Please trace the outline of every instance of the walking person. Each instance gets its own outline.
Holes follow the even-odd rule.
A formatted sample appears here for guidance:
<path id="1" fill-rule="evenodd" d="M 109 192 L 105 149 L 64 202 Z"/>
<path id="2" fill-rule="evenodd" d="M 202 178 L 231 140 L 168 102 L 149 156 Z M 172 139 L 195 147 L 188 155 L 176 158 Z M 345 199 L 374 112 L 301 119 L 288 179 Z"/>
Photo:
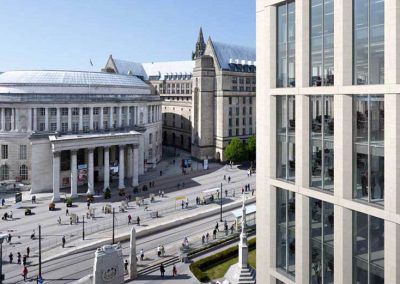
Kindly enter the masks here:
<path id="1" fill-rule="evenodd" d="M 11 244 L 12 237 L 10 233 L 9 232 L 7 239 L 7 243 L 10 243 Z"/>
<path id="2" fill-rule="evenodd" d="M 213 231 L 213 240 L 215 240 L 216 239 L 217 231 L 215 228 Z"/>
<path id="3" fill-rule="evenodd" d="M 24 279 L 24 283 L 25 282 L 27 278 L 28 270 L 26 266 L 24 266 L 22 273 Z"/>
<path id="4" fill-rule="evenodd" d="M 228 183 L 230 183 L 231 179 L 230 175 L 229 177 L 228 175 Z"/>
<path id="5" fill-rule="evenodd" d="M 137 220 L 137 225 L 140 226 L 140 217 L 138 215 Z"/>
<path id="6" fill-rule="evenodd" d="M 26 266 L 27 261 L 27 257 L 25 254 L 22 259 L 22 262 L 23 266 Z"/>
<path id="7" fill-rule="evenodd" d="M 66 216 L 70 215 L 69 214 L 69 211 L 67 207 L 66 209 Z"/>
<path id="8" fill-rule="evenodd" d="M 219 223 L 217 222 L 216 221 L 215 230 L 219 232 Z"/>
<path id="9" fill-rule="evenodd" d="M 142 262 L 144 259 L 144 251 L 142 248 L 140 251 L 140 258 Z"/>
<path id="10" fill-rule="evenodd" d="M 163 263 L 160 264 L 160 269 L 161 277 L 164 278 L 165 273 L 165 269 Z"/>
<path id="11" fill-rule="evenodd" d="M 206 236 L 202 235 L 202 245 L 206 244 L 205 243 L 205 237 Z"/>
<path id="12" fill-rule="evenodd" d="M 128 273 L 128 264 L 129 266 L 128 260 L 125 260 L 124 264 L 125 272 L 126 273 Z"/>
<path id="13" fill-rule="evenodd" d="M 30 247 L 27 247 L 26 252 L 27 250 L 27 254 L 26 254 L 28 258 L 30 255 Z"/>
<path id="14" fill-rule="evenodd" d="M 9 263 L 11 264 L 13 261 L 13 256 L 12 252 L 10 252 L 9 257 Z"/>
<path id="15" fill-rule="evenodd" d="M 225 189 L 225 197 L 229 196 L 228 195 L 228 191 L 229 190 Z"/>
<path id="16" fill-rule="evenodd" d="M 132 217 L 129 213 L 128 218 L 128 224 L 131 224 L 131 221 Z"/>
<path id="17" fill-rule="evenodd" d="M 208 232 L 207 231 L 206 238 L 206 243 L 210 242 L 209 241 L 209 237 L 210 237 Z"/>
<path id="18" fill-rule="evenodd" d="M 161 255 L 161 249 L 160 244 L 157 248 L 157 256 L 160 257 Z"/>
<path id="19" fill-rule="evenodd" d="M 172 275 L 173 277 L 177 276 L 177 270 L 175 265 L 174 263 L 172 270 Z"/>
<path id="20" fill-rule="evenodd" d="M 65 236 L 62 236 L 62 248 L 66 247 L 65 246 L 66 240 Z"/>
<path id="21" fill-rule="evenodd" d="M 6 205 L 5 204 L 5 199 L 3 198 L 1 202 L 2 202 L 2 206 Z"/>
<path id="22" fill-rule="evenodd" d="M 19 264 L 20 266 L 21 262 L 21 254 L 19 251 L 17 254 L 17 264 Z"/>

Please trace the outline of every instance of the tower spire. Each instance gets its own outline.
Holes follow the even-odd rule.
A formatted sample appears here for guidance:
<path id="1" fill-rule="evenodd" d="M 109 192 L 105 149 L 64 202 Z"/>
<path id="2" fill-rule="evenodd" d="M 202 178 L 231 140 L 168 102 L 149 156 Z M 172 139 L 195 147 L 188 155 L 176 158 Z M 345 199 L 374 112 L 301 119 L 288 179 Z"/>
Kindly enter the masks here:
<path id="1" fill-rule="evenodd" d="M 192 52 L 192 60 L 199 58 L 204 55 L 205 50 L 206 46 L 204 39 L 202 28 L 200 27 L 198 38 L 196 44 L 195 50 L 196 51 Z"/>

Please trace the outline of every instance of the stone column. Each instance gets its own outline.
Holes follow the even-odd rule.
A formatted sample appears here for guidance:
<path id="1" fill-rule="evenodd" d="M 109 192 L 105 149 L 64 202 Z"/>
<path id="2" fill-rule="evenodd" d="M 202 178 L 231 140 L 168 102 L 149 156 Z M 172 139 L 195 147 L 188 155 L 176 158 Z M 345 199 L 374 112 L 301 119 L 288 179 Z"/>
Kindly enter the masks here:
<path id="1" fill-rule="evenodd" d="M 49 131 L 49 116 L 48 111 L 49 111 L 47 107 L 45 107 L 45 131 Z"/>
<path id="2" fill-rule="evenodd" d="M 296 193 L 295 206 L 295 242 L 296 248 L 295 259 L 296 269 L 295 282 L 300 284 L 304 284 L 309 283 L 309 256 L 310 250 L 309 227 L 309 197 Z"/>
<path id="3" fill-rule="evenodd" d="M 109 177 L 110 179 L 109 172 L 109 152 L 110 148 L 108 147 L 104 147 L 104 186 L 103 191 L 105 191 L 105 189 L 109 187 Z"/>
<path id="4" fill-rule="evenodd" d="M 94 150 L 93 148 L 89 148 L 88 151 L 88 189 L 87 194 L 94 194 Z"/>
<path id="5" fill-rule="evenodd" d="M 28 111 L 28 131 L 32 131 L 32 108 L 29 108 Z"/>
<path id="6" fill-rule="evenodd" d="M 60 199 L 60 161 L 61 157 L 60 156 L 60 152 L 54 152 L 53 155 L 53 196 L 52 201 L 55 202 L 59 201 Z"/>
<path id="7" fill-rule="evenodd" d="M 131 118 L 130 113 L 130 107 L 129 106 L 125 107 L 127 108 L 127 121 L 126 125 L 129 127 L 131 125 L 130 120 L 130 116 Z"/>
<path id="8" fill-rule="evenodd" d="M 56 129 L 59 133 L 61 130 L 61 108 L 57 107 L 59 108 L 56 108 L 57 113 L 56 114 L 56 121 L 57 125 Z"/>
<path id="9" fill-rule="evenodd" d="M 83 131 L 83 109 L 81 106 L 79 109 L 79 126 L 78 130 L 81 131 Z"/>
<path id="10" fill-rule="evenodd" d="M 100 119 L 99 126 L 100 130 L 104 130 L 104 124 L 103 122 L 104 120 L 103 107 L 100 107 Z"/>
<path id="11" fill-rule="evenodd" d="M 15 108 L 14 116 L 15 122 L 15 129 L 13 130 L 18 131 L 20 130 L 19 119 L 19 108 Z"/>
<path id="12" fill-rule="evenodd" d="M 37 131 L 37 108 L 33 108 L 33 131 Z"/>
<path id="13" fill-rule="evenodd" d="M 121 189 L 125 188 L 124 182 L 125 174 L 124 176 L 125 167 L 125 163 L 124 159 L 125 153 L 125 145 L 119 145 L 119 166 L 118 170 L 119 176 L 119 183 L 118 188 Z"/>
<path id="14" fill-rule="evenodd" d="M 68 107 L 68 132 L 71 132 L 72 130 L 72 108 L 70 107 Z"/>
<path id="15" fill-rule="evenodd" d="M 119 106 L 118 109 L 118 128 L 122 127 L 122 106 Z"/>
<path id="16" fill-rule="evenodd" d="M 94 128 L 93 125 L 93 107 L 90 107 L 89 110 L 89 128 L 91 132 Z"/>
<path id="17" fill-rule="evenodd" d="M 11 108 L 11 131 L 14 131 L 15 129 L 15 109 L 13 108 Z"/>
<path id="18" fill-rule="evenodd" d="M 73 198 L 77 197 L 77 150 L 71 150 L 71 190 L 71 197 Z"/>
<path id="19" fill-rule="evenodd" d="M 139 164 L 138 166 L 139 160 L 139 154 L 138 147 L 136 146 L 134 146 L 133 151 L 133 155 L 132 155 L 133 160 L 132 167 L 132 186 L 138 186 L 139 184 L 138 180 L 139 170 Z"/>
<path id="20" fill-rule="evenodd" d="M 109 119 L 110 117 L 109 124 L 109 128 L 112 129 L 113 129 L 114 123 L 113 113 L 114 107 L 110 106 L 112 107 L 109 107 Z"/>
<path id="21" fill-rule="evenodd" d="M 129 145 L 127 148 L 127 163 L 126 178 L 128 179 L 132 178 L 133 170 L 132 165 L 133 167 L 133 150 L 132 145 Z"/>
<path id="22" fill-rule="evenodd" d="M 384 18 L 385 22 L 384 25 L 385 31 L 384 38 L 385 42 L 384 42 L 385 50 L 384 54 L 385 58 L 385 84 L 400 84 L 400 1 L 396 0 L 386 0 L 384 3 Z M 387 283 L 390 283 L 388 279 Z"/>
<path id="23" fill-rule="evenodd" d="M 5 131 L 5 112 L 6 108 L 2 108 L 1 111 L 1 127 L 2 131 Z"/>
<path id="24" fill-rule="evenodd" d="M 131 280 L 135 279 L 137 276 L 137 271 L 136 252 L 136 232 L 134 226 L 132 226 L 130 237 L 130 260 L 129 279 Z"/>

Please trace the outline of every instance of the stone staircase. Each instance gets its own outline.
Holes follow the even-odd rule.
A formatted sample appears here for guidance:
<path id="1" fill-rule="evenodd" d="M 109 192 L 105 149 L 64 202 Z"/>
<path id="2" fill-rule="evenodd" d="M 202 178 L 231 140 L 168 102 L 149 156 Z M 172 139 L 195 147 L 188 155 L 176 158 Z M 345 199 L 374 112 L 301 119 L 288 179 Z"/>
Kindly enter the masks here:
<path id="1" fill-rule="evenodd" d="M 248 268 L 243 268 L 240 272 L 240 274 L 238 284 L 255 284 L 256 282 L 256 271 L 250 266 L 246 267 Z"/>

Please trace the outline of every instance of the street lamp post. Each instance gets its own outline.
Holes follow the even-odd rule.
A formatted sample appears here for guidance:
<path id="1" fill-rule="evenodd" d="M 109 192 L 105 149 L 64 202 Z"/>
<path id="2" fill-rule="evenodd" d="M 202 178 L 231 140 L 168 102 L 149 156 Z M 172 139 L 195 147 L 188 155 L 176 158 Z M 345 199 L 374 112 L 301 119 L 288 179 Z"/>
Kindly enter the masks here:
<path id="1" fill-rule="evenodd" d="M 2 266 L 3 262 L 2 253 L 2 245 L 5 238 L 7 238 L 7 235 L 5 234 L 1 235 L 0 236 L 0 284 L 2 284 L 4 279 L 4 276 L 2 272 Z"/>
<path id="2" fill-rule="evenodd" d="M 85 240 L 85 227 L 84 226 L 85 220 L 83 215 L 82 220 L 82 224 L 83 228 L 81 229 L 83 229 L 82 234 L 82 239 Z"/>
<path id="3" fill-rule="evenodd" d="M 39 244 L 39 250 L 38 263 L 39 261 L 38 270 L 39 270 L 38 273 L 38 278 L 42 279 L 42 272 L 41 270 L 42 266 L 41 249 L 41 225 L 38 226 L 39 238 L 38 240 Z"/>
<path id="4" fill-rule="evenodd" d="M 113 208 L 112 215 L 113 216 L 112 219 L 113 217 L 112 224 L 112 244 L 116 243 L 115 242 L 115 208 Z"/>
<path id="5" fill-rule="evenodd" d="M 223 195 L 222 190 L 222 183 L 221 181 L 220 190 L 220 222 L 223 222 L 222 215 L 222 195 L 223 197 L 222 193 Z"/>

